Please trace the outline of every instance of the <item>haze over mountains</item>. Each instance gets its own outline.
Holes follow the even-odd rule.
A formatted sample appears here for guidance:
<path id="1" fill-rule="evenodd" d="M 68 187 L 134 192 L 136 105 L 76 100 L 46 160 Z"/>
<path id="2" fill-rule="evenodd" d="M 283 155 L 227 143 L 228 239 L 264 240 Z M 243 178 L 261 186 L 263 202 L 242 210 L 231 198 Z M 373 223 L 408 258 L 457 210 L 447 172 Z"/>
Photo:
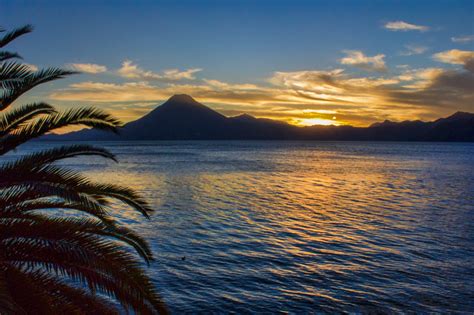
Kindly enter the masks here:
<path id="1" fill-rule="evenodd" d="M 194 100 L 190 95 L 175 95 L 143 117 L 127 124 L 120 130 L 120 136 L 96 130 L 83 130 L 63 135 L 47 136 L 51 140 L 180 140 L 348 140 L 371 141 L 474 141 L 474 113 L 458 112 L 446 118 L 442 118 L 432 122 L 413 121 L 397 122 L 386 121 L 366 127 L 336 126 L 324 126 L 318 125 L 307 127 L 299 127 L 282 122 L 268 119 L 259 119 L 246 114 L 234 117 L 227 117 Z"/>

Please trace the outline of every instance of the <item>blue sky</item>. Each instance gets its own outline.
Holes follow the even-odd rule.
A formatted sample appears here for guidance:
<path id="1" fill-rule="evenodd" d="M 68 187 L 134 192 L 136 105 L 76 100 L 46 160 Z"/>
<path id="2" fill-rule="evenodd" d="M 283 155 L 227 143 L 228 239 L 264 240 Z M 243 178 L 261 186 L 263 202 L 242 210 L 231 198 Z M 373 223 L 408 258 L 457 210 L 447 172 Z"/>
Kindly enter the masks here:
<path id="1" fill-rule="evenodd" d="M 0 0 L 0 24 L 7 29 L 30 22 L 36 27 L 35 32 L 16 41 L 8 49 L 20 52 L 28 63 L 37 67 L 54 66 L 76 67 L 89 72 L 39 88 L 27 96 L 25 100 L 41 98 L 64 107 L 88 104 L 107 109 L 126 121 L 139 117 L 174 93 L 189 93 L 199 100 L 228 115 L 248 112 L 256 116 L 281 119 L 298 124 L 326 123 L 365 125 L 381 119 L 430 119 L 449 114 L 457 110 L 474 111 L 473 92 L 468 88 L 473 76 L 470 66 L 474 44 L 474 1 L 240 1 L 12 1 Z"/>

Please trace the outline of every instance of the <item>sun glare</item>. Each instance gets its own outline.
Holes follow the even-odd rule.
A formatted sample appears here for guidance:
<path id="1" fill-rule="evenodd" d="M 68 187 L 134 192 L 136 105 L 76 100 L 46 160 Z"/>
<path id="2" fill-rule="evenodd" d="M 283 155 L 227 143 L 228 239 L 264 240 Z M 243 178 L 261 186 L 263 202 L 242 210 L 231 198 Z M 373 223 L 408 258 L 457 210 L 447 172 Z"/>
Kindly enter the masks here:
<path id="1" fill-rule="evenodd" d="M 316 118 L 298 119 L 295 123 L 300 126 L 306 126 L 319 125 L 323 125 L 327 126 L 330 125 L 334 125 L 336 126 L 340 124 L 340 123 L 336 121 L 336 117 L 333 117 L 333 119 Z"/>

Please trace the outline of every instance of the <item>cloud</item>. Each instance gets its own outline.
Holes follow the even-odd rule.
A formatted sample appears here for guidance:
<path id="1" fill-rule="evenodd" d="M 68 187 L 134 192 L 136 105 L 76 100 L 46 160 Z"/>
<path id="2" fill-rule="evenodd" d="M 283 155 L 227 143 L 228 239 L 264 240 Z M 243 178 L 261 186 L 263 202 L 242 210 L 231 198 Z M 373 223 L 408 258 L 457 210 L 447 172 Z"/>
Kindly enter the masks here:
<path id="1" fill-rule="evenodd" d="M 393 22 L 388 22 L 383 26 L 387 29 L 393 31 L 419 31 L 423 32 L 429 30 L 429 27 L 425 26 L 412 24 L 402 21 L 391 21 Z"/>
<path id="2" fill-rule="evenodd" d="M 422 89 L 428 87 L 432 82 L 437 77 L 441 74 L 447 70 L 440 68 L 422 68 L 420 69 L 410 69 L 406 70 L 401 74 L 397 78 L 405 85 L 401 86 L 408 89 Z"/>
<path id="3" fill-rule="evenodd" d="M 39 70 L 39 69 L 36 65 L 25 63 L 22 64 L 27 67 L 29 71 L 33 71 L 34 72 Z"/>
<path id="4" fill-rule="evenodd" d="M 195 80 L 194 74 L 203 70 L 199 68 L 194 68 L 181 71 L 177 69 L 171 69 L 165 70 L 161 73 L 157 73 L 150 71 L 144 70 L 129 60 L 125 60 L 122 64 L 121 68 L 116 72 L 121 76 L 128 79 L 135 79 L 147 81 L 161 81 L 166 82 L 184 80 Z"/>
<path id="5" fill-rule="evenodd" d="M 343 52 L 346 53 L 346 57 L 345 57 L 340 60 L 341 64 L 349 65 L 357 67 L 365 70 L 372 71 L 385 71 L 387 70 L 384 59 L 385 55 L 384 54 L 380 54 L 370 57 L 366 56 L 363 52 L 355 50 L 347 50 Z"/>
<path id="6" fill-rule="evenodd" d="M 459 110 L 472 111 L 474 102 L 474 51 L 449 50 L 435 54 L 433 58 L 439 61 L 451 64 L 463 65 L 463 69 L 449 69 L 437 68 L 415 69 L 408 70 L 398 78 L 403 81 L 411 81 L 410 83 L 402 86 L 402 89 L 390 91 L 386 94 L 389 101 L 395 100 L 416 106 L 423 106 L 426 111 L 433 109 L 431 114 L 443 112 L 447 113 Z"/>
<path id="7" fill-rule="evenodd" d="M 107 83 L 87 81 L 85 82 L 71 84 L 67 90 L 60 90 L 52 93 L 50 97 L 55 100 L 72 101 L 108 102 L 125 102 L 156 101 L 161 100 L 165 97 L 164 93 L 145 82 L 138 82 L 118 84 L 119 83 Z"/>
<path id="8" fill-rule="evenodd" d="M 259 89 L 259 86 L 252 84 L 231 84 L 217 80 L 211 79 L 203 79 L 203 83 L 204 82 L 210 86 L 220 89 L 224 89 L 243 90 L 255 90 Z"/>
<path id="9" fill-rule="evenodd" d="M 448 115 L 457 110 L 471 111 L 474 103 L 474 71 L 469 66 L 470 59 L 463 54 L 450 53 L 444 52 L 440 58 L 451 62 L 463 62 L 463 68 L 450 69 L 436 68 L 423 68 L 419 69 L 399 68 L 400 73 L 391 75 L 378 73 L 368 76 L 356 76 L 343 69 L 322 70 L 284 71 L 274 72 L 265 83 L 231 83 L 213 79 L 196 80 L 184 83 L 180 81 L 142 81 L 118 83 L 96 82 L 89 81 L 71 84 L 66 88 L 57 90 L 50 94 L 51 99 L 65 106 L 80 104 L 92 104 L 108 110 L 126 121 L 138 118 L 154 107 L 174 94 L 185 93 L 227 115 L 247 113 L 260 117 L 278 119 L 297 124 L 323 123 L 365 125 L 386 119 L 396 120 L 419 119 L 429 120 Z"/>
<path id="10" fill-rule="evenodd" d="M 451 40 L 456 43 L 467 43 L 473 41 L 474 41 L 474 35 L 465 35 L 463 36 L 455 37 L 451 37 Z"/>
<path id="11" fill-rule="evenodd" d="M 161 86 L 148 82 L 107 83 L 87 81 L 79 83 L 72 84 L 66 89 L 59 90 L 52 93 L 50 97 L 55 100 L 66 101 L 78 101 L 104 103 L 127 102 L 156 102 L 164 100 L 174 94 L 189 94 L 203 101 L 216 103 L 235 104 L 256 104 L 276 99 L 274 95 L 277 91 L 268 88 L 249 85 L 249 89 L 244 89 L 242 84 L 237 84 L 223 83 L 219 86 L 206 84 L 168 84 L 165 86 Z"/>
<path id="12" fill-rule="evenodd" d="M 401 69 L 406 69 L 410 68 L 410 66 L 406 64 L 400 64 L 402 65 L 397 65 L 396 68 Z"/>
<path id="13" fill-rule="evenodd" d="M 86 63 L 82 64 L 80 63 L 75 63 L 68 65 L 73 69 L 82 72 L 87 73 L 94 74 L 106 72 L 107 70 L 106 66 L 96 64 Z"/>
<path id="14" fill-rule="evenodd" d="M 415 45 L 405 45 L 406 50 L 400 54 L 403 56 L 409 56 L 422 54 L 428 50 L 428 47 Z"/>
<path id="15" fill-rule="evenodd" d="M 454 49 L 437 53 L 433 55 L 433 58 L 438 61 L 445 63 L 452 64 L 458 64 L 467 65 L 468 63 L 472 63 L 474 60 L 474 51 L 465 51 Z"/>

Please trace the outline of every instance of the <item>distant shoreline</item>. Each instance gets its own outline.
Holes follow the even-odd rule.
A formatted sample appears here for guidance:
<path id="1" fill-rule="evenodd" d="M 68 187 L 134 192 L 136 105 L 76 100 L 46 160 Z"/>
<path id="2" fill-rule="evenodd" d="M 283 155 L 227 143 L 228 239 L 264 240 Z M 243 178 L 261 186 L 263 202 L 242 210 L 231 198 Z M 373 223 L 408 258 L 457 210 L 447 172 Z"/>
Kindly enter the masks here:
<path id="1" fill-rule="evenodd" d="M 451 143 L 461 143 L 472 144 L 474 141 L 439 141 L 413 140 L 336 140 L 320 139 L 322 140 L 314 139 L 145 139 L 141 140 L 133 139 L 109 139 L 105 140 L 97 139 L 78 140 L 54 138 L 55 139 L 50 138 L 46 139 L 42 138 L 33 140 L 32 142 L 104 142 L 109 142 L 113 143 L 122 142 L 324 142 L 347 143 L 357 143 L 355 142 L 366 143 L 374 142 L 379 143 L 421 143 L 431 144 L 438 143 L 442 144 Z"/>
<path id="2" fill-rule="evenodd" d="M 128 123 L 119 129 L 119 135 L 108 133 L 98 130 L 83 130 L 61 135 L 50 135 L 46 138 L 58 138 L 58 140 L 111 140 L 115 141 L 136 140 L 262 140 L 355 141 L 390 141 L 427 142 L 474 142 L 474 113 L 457 112 L 448 117 L 429 122 L 424 122 L 419 120 L 413 121 L 393 122 L 388 120 L 365 127 L 318 125 L 302 127 L 275 120 L 254 117 L 247 114 L 231 117 L 227 117 L 216 111 L 198 102 L 188 95 L 181 94 L 173 96 L 168 100 L 137 120 Z"/>

